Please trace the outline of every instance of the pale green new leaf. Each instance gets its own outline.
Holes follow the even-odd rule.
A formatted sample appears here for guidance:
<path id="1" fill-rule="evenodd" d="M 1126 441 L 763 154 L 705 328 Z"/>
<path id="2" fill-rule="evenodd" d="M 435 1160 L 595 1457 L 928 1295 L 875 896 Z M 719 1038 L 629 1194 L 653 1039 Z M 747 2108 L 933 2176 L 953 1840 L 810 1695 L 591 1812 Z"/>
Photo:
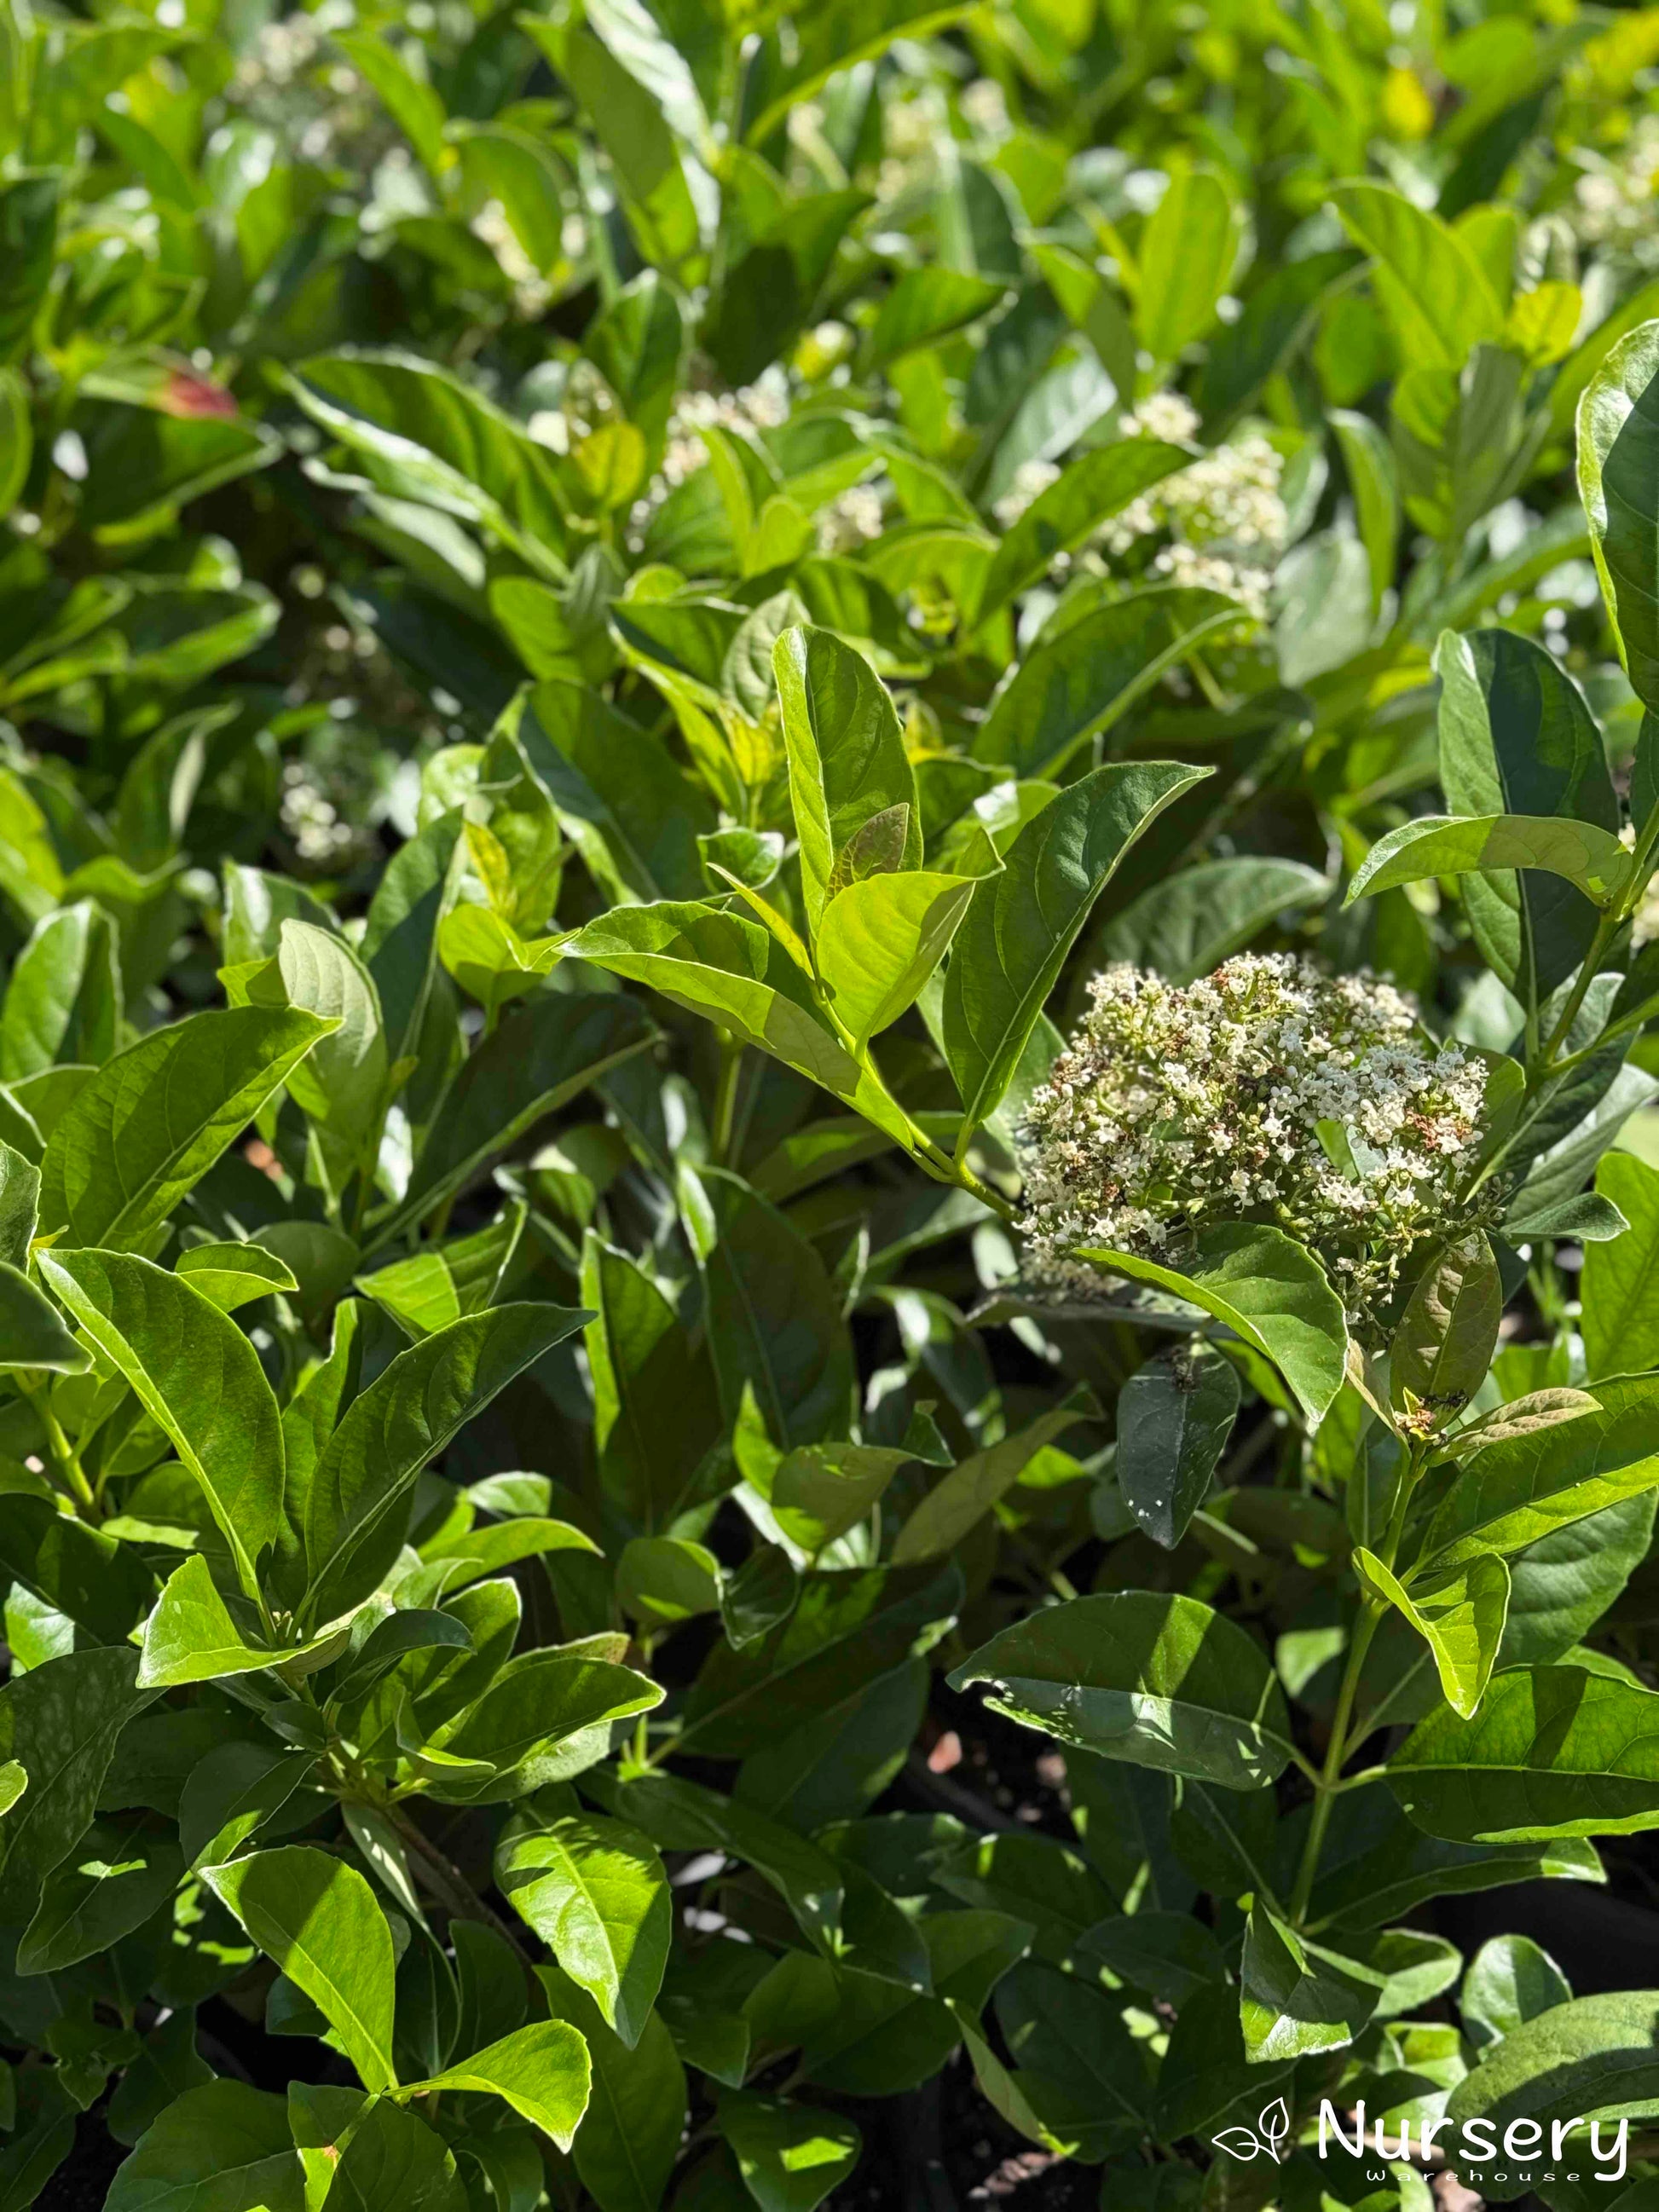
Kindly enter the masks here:
<path id="1" fill-rule="evenodd" d="M 1501 1645 L 1510 1592 L 1510 1571 L 1501 1556 L 1480 1552 L 1446 1575 L 1430 1575 L 1406 1588 L 1383 1562 L 1362 1547 L 1353 1553 L 1353 1565 L 1361 1582 L 1381 1601 L 1392 1606 L 1429 1644 L 1446 1698 L 1455 1711 L 1467 1719 L 1474 1714 L 1486 1689 Z"/>
<path id="2" fill-rule="evenodd" d="M 588 2101 L 590 2071 L 586 2045 L 578 2030 L 562 2021 L 534 2021 L 405 2091 L 410 2096 L 448 2089 L 494 2094 L 551 2138 L 561 2150 L 568 2150 Z"/>
<path id="3" fill-rule="evenodd" d="M 637 2045 L 661 1984 L 672 1932 L 671 1893 L 659 1853 L 648 1838 L 625 1822 L 586 1814 L 569 1814 L 543 1824 L 529 1807 L 510 1820 L 496 1849 L 495 1870 L 500 1888 L 522 1917 L 548 1946 L 564 1971 L 594 1998 L 605 2021 L 630 2048 Z"/>
<path id="4" fill-rule="evenodd" d="M 1536 869 L 1573 882 L 1597 907 L 1607 908 L 1624 890 L 1631 878 L 1632 860 L 1613 833 L 1588 823 L 1517 814 L 1474 817 L 1423 816 L 1385 835 L 1371 848 L 1350 882 L 1344 905 L 1395 886 L 1443 877 Z"/>

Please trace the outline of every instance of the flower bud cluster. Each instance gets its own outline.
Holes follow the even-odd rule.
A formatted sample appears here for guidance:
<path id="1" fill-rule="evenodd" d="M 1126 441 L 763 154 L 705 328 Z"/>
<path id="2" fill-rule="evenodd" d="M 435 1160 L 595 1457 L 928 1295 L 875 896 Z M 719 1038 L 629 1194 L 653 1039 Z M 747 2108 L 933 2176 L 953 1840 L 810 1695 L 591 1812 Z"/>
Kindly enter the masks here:
<path id="1" fill-rule="evenodd" d="M 1459 1045 L 1425 1038 L 1408 996 L 1368 974 L 1327 976 L 1293 955 L 1239 956 L 1186 988 L 1125 963 L 1091 979 L 1089 1012 L 1030 1103 L 1022 1147 L 1029 1279 L 1066 1293 L 1099 1291 L 1103 1278 L 1077 1250 L 1103 1246 L 1179 1264 L 1183 1241 L 1198 1230 L 1238 1219 L 1272 1223 L 1318 1251 L 1353 1318 L 1361 1321 L 1387 1296 L 1413 1243 L 1460 1218 L 1458 1193 L 1481 1136 L 1486 1065 Z"/>

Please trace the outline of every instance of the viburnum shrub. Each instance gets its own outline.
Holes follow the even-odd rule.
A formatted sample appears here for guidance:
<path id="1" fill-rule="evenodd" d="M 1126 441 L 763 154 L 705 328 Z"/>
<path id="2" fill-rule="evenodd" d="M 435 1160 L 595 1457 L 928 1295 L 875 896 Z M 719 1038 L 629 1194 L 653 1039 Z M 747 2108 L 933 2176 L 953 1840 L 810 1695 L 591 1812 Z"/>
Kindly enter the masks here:
<path id="1" fill-rule="evenodd" d="M 1659 1818 L 1659 15 L 1559 4 L 1381 7 L 576 0 L 514 7 L 0 5 L 0 2212 L 805 2212 L 992 2202 L 1121 2212 L 1425 2212 L 1480 2200 L 1644 2212 L 1659 2200 L 1659 1991 L 1650 1897 Z"/>

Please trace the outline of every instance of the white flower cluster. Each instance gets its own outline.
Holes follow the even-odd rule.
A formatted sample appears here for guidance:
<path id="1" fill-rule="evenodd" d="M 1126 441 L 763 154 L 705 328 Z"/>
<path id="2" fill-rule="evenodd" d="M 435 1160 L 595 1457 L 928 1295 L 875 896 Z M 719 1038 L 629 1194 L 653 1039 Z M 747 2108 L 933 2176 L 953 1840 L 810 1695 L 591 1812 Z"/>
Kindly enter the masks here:
<path id="1" fill-rule="evenodd" d="M 488 247 L 513 290 L 515 309 L 522 319 L 536 320 L 545 313 L 553 297 L 553 287 L 548 283 L 525 249 L 499 198 L 488 199 L 469 225 L 473 234 Z"/>
<path id="2" fill-rule="evenodd" d="M 282 823 L 301 860 L 313 868 L 345 860 L 357 844 L 357 834 L 313 779 L 304 763 L 291 761 L 284 765 L 280 811 Z"/>
<path id="3" fill-rule="evenodd" d="M 633 550 L 639 550 L 652 514 L 669 494 L 708 465 L 708 449 L 700 433 L 707 428 L 720 428 L 754 434 L 781 427 L 790 416 L 790 397 L 785 372 L 775 367 L 767 369 L 755 385 L 741 387 L 733 392 L 687 392 L 678 396 L 667 425 L 665 447 L 659 469 L 629 513 Z"/>
<path id="4" fill-rule="evenodd" d="M 1275 447 L 1260 433 L 1246 433 L 1236 441 L 1216 448 L 1152 488 L 1112 519 L 1100 536 L 1105 551 L 1120 557 L 1139 540 L 1167 530 L 1170 542 L 1153 556 L 1153 570 L 1177 584 L 1201 584 L 1237 598 L 1260 617 L 1265 617 L 1273 574 L 1287 533 L 1288 518 L 1279 489 L 1284 462 Z M 1181 396 L 1167 392 L 1152 397 L 1124 420 L 1125 432 L 1182 443 L 1193 439 L 1200 424 L 1196 413 Z"/>
<path id="5" fill-rule="evenodd" d="M 1177 584 L 1204 586 L 1235 598 L 1261 618 L 1266 616 L 1273 570 L 1288 532 L 1288 518 L 1280 490 L 1283 460 L 1269 440 L 1257 433 L 1246 433 L 1235 442 L 1214 449 L 1138 497 L 1101 528 L 1077 557 L 1121 559 L 1144 539 L 1168 536 L 1150 564 L 1155 575 Z M 1196 437 L 1200 418 L 1186 398 L 1166 392 L 1151 396 L 1122 418 L 1121 434 L 1185 444 Z M 1034 459 L 1020 464 L 1006 492 L 993 503 L 993 514 L 1006 531 L 1061 473 L 1054 463 Z"/>
<path id="6" fill-rule="evenodd" d="M 1659 224 L 1656 221 L 1656 192 L 1659 191 L 1659 113 L 1639 116 L 1627 140 L 1613 161 L 1583 154 L 1580 158 L 1595 162 L 1577 180 L 1574 199 L 1567 210 L 1574 233 L 1582 244 L 1608 249 L 1640 268 L 1659 267 Z"/>
<path id="7" fill-rule="evenodd" d="M 1390 1288 L 1412 1244 L 1458 1214 L 1457 1190 L 1480 1136 L 1486 1066 L 1460 1046 L 1425 1041 L 1410 998 L 1367 974 L 1328 977 L 1295 956 L 1239 956 L 1186 988 L 1122 963 L 1091 979 L 1090 1011 L 1030 1103 L 1022 1148 L 1030 1279 L 1060 1291 L 1099 1291 L 1102 1273 L 1073 1256 L 1079 1249 L 1106 1246 L 1178 1262 L 1185 1235 L 1225 1220 L 1252 1219 L 1274 1224 L 1310 1243 L 1325 1261 L 1354 1320 L 1362 1322 Z"/>
<path id="8" fill-rule="evenodd" d="M 878 485 L 866 482 L 848 488 L 820 510 L 816 518 L 817 549 L 823 554 L 852 553 L 881 535 L 884 525 L 884 502 Z"/>

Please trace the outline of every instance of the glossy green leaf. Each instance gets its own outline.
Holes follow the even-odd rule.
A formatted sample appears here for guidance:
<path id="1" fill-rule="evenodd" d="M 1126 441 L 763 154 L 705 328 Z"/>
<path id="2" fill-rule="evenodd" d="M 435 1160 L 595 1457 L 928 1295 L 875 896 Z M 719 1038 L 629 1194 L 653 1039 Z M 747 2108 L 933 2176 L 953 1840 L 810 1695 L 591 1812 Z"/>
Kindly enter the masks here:
<path id="1" fill-rule="evenodd" d="M 1381 1601 L 1392 1606 L 1429 1644 L 1446 1700 L 1462 1717 L 1469 1718 L 1477 1711 L 1498 1657 L 1506 1621 L 1510 1589 L 1510 1569 L 1501 1556 L 1480 1553 L 1443 1576 L 1431 1574 L 1404 1587 L 1386 1565 L 1363 1547 L 1354 1551 L 1353 1565 L 1362 1585 Z"/>
<path id="2" fill-rule="evenodd" d="M 237 1565 L 238 1576 L 250 1597 L 256 1593 L 258 1562 L 277 1535 L 282 1510 L 283 1449 L 279 1411 L 252 1345 L 231 1320 L 180 1278 L 131 1254 L 55 1249 L 41 1255 L 41 1273 L 82 1328 L 129 1383 L 199 1486 Z"/>
<path id="3" fill-rule="evenodd" d="M 891 1553 L 895 1564 L 907 1564 L 949 1555 L 1017 1482 L 1034 1457 L 1069 1429 L 1097 1415 L 1098 1410 L 1086 1393 L 1078 1394 L 1019 1431 L 964 1460 L 945 1474 L 912 1511 L 899 1531 Z"/>
<path id="4" fill-rule="evenodd" d="M 1458 2002 L 1465 2032 L 1478 2047 L 1485 2048 L 1573 1996 L 1571 1986 L 1553 1960 L 1535 1942 L 1522 1935 L 1492 1937 L 1476 1953 L 1462 1978 Z"/>
<path id="5" fill-rule="evenodd" d="M 281 1260 L 255 1243 L 223 1242 L 193 1246 L 180 1255 L 174 1271 L 225 1313 L 232 1312 L 246 1304 L 270 1294 L 296 1291 L 299 1286 L 292 1270 Z"/>
<path id="6" fill-rule="evenodd" d="M 563 1970 L 593 1997 L 605 2022 L 630 2049 L 638 2045 L 660 1986 L 673 1927 L 668 1881 L 659 1854 L 648 1838 L 624 1822 L 585 1814 L 568 1814 L 544 1822 L 528 1808 L 510 1820 L 495 1850 L 496 1879 L 503 1894 L 548 1947 Z"/>
<path id="7" fill-rule="evenodd" d="M 17 1971 L 22 1974 L 54 1973 L 108 1949 L 150 1918 L 172 1894 L 184 1869 L 179 1845 L 141 1814 L 94 1826 L 45 1882 L 40 1904 L 17 1944 Z"/>
<path id="8" fill-rule="evenodd" d="M 110 2212 L 226 2212 L 230 2206 L 265 2207 L 265 2212 L 305 2212 L 305 2172 L 294 2144 L 283 2099 L 227 2077 L 188 2089 L 155 2119 L 115 2175 L 106 2203 Z"/>
<path id="9" fill-rule="evenodd" d="M 1589 823 L 1528 816 L 1498 814 L 1468 817 L 1422 816 L 1378 839 L 1351 880 L 1345 904 L 1397 885 L 1445 876 L 1537 869 L 1568 880 L 1597 907 L 1606 908 L 1623 891 L 1631 873 L 1630 858 L 1613 833 Z"/>
<path id="10" fill-rule="evenodd" d="M 88 899 L 53 911 L 39 922 L 13 963 L 0 1013 L 0 1079 L 13 1081 L 58 1062 L 102 1063 L 119 1044 L 123 994 L 116 934 L 104 914 Z"/>
<path id="11" fill-rule="evenodd" d="M 1626 2113 L 1644 2117 L 1659 2106 L 1659 2072 L 1651 2033 L 1659 1994 L 1646 1989 L 1571 1999 L 1526 2022 L 1504 2037 L 1454 2088 L 1446 2104 L 1447 2117 L 1459 2130 L 1472 2121 L 1486 2121 L 1501 2139 L 1512 2122 L 1522 2118 L 1541 2128 L 1547 2136 L 1558 2121 L 1571 2131 L 1582 2114 L 1598 2113 L 1604 2118 L 1600 2140 L 1611 2148 L 1618 2137 L 1617 2119 Z M 1597 2160 L 1599 2171 L 1610 2171 L 1607 2160 Z M 1587 2149 L 1579 2148 L 1576 2156 L 1588 2159 Z"/>
<path id="12" fill-rule="evenodd" d="M 322 1624 L 345 1612 L 373 1590 L 398 1553 L 415 1481 L 422 1470 L 499 1391 L 583 1324 L 583 1310 L 517 1304 L 465 1317 L 406 1349 L 356 1398 L 321 1453 L 302 1492 L 290 1485 L 283 1509 L 308 1571 L 304 1613 L 308 1622 Z"/>
<path id="13" fill-rule="evenodd" d="M 1165 763 L 1134 763 L 1101 767 L 1063 791 L 1029 822 L 1008 849 L 1002 874 L 981 881 L 957 935 L 945 980 L 943 1005 L 944 1049 L 963 1101 L 964 1131 L 977 1127 L 994 1112 L 1012 1079 L 1022 1053 L 1092 904 L 1137 836 L 1204 772 Z"/>
<path id="14" fill-rule="evenodd" d="M 201 1013 L 149 1035 L 112 1058 L 82 1089 L 50 1137 L 42 1166 L 42 1219 L 77 1243 L 118 1249 L 139 1248 L 331 1028 L 329 1022 L 304 1010 L 250 1006 Z"/>
<path id="15" fill-rule="evenodd" d="M 536 1973 L 556 2020 L 586 2039 L 592 2063 L 592 2087 L 588 2109 L 574 2145 L 574 2163 L 582 2187 L 604 2212 L 648 2212 L 661 2202 L 679 2149 L 688 2110 L 684 2072 L 672 2039 L 660 2018 L 647 2011 L 638 2039 L 631 2047 L 607 2027 L 590 1996 L 560 1969 L 542 1967 Z"/>
<path id="16" fill-rule="evenodd" d="M 1615 834 L 1620 823 L 1601 735 L 1575 682 L 1545 648 L 1510 631 L 1480 630 L 1463 638 L 1449 632 L 1440 639 L 1434 662 L 1443 682 L 1438 725 L 1441 777 L 1449 806 L 1468 817 L 1504 813 L 1576 819 Z M 1538 872 L 1499 872 L 1464 880 L 1461 892 L 1478 946 L 1496 973 L 1525 1001 L 1546 997 L 1571 974 L 1589 949 L 1596 918 L 1580 890 L 1559 877 Z"/>
<path id="17" fill-rule="evenodd" d="M 763 2212 L 812 2212 L 833 2188 L 849 2174 L 861 2148 L 861 2136 L 855 2124 L 842 2117 L 750 2091 L 725 2091 L 716 2109 L 715 2125 L 734 2154 L 746 2190 Z"/>
<path id="18" fill-rule="evenodd" d="M 1115 1470 L 1123 1501 L 1154 1541 L 1170 1551 L 1180 1541 L 1209 1487 L 1237 1415 L 1241 1390 L 1236 1369 L 1224 1356 L 1202 1342 L 1160 1352 L 1129 1376 L 1118 1398 Z"/>
<path id="19" fill-rule="evenodd" d="M 12 1923 L 25 1920 L 33 1912 L 44 1879 L 66 1858 L 89 1825 L 123 1727 L 152 1694 L 136 1687 L 137 1656 L 127 1647 L 77 1650 L 13 1675 L 0 1693 L 0 1759 L 23 1768 L 28 1785 L 0 1822 L 0 1907 Z"/>
<path id="20" fill-rule="evenodd" d="M 1308 2057 L 1349 2045 L 1370 2018 L 1380 1992 L 1381 1977 L 1369 1976 L 1308 1942 L 1258 1899 L 1249 1915 L 1240 1970 L 1240 2018 L 1247 2057 L 1254 2063 Z"/>
<path id="21" fill-rule="evenodd" d="M 1596 1169 L 1596 1191 L 1617 1206 L 1630 1225 L 1624 1236 L 1586 1247 L 1583 1270 L 1581 1331 L 1584 1344 L 1587 1378 L 1591 1382 L 1609 1375 L 1639 1373 L 1659 1365 L 1659 1170 L 1625 1152 L 1611 1152 Z"/>
<path id="22" fill-rule="evenodd" d="M 1477 1717 L 1467 1721 L 1447 1708 L 1430 1716 L 1388 1762 L 1389 1784 L 1413 1820 L 1430 1833 L 1461 1842 L 1511 1842 L 1639 1832 L 1659 1825 L 1659 1739 L 1652 1729 L 1659 1694 L 1579 1666 L 1507 1668 L 1493 1678 Z"/>
<path id="23" fill-rule="evenodd" d="M 0 1260 L 0 1371 L 48 1370 L 67 1375 L 82 1372 L 90 1364 L 88 1356 L 65 1327 L 56 1309 L 23 1272 L 8 1262 Z"/>
<path id="24" fill-rule="evenodd" d="M 915 776 L 905 750 L 898 719 L 888 693 L 863 656 L 829 632 L 804 626 L 785 630 L 773 653 L 789 766 L 790 790 L 799 848 L 803 897 L 808 922 L 815 936 L 820 925 L 837 856 L 851 837 L 872 817 L 896 805 L 908 806 L 902 865 L 913 869 L 921 863 L 921 842 Z"/>
<path id="25" fill-rule="evenodd" d="M 1060 555 L 1073 550 L 1106 521 L 1169 475 L 1187 466 L 1194 456 L 1187 449 L 1155 438 L 1136 437 L 1105 446 L 1075 460 L 1030 503 L 1003 538 L 987 571 L 975 611 L 981 623 L 1016 594 L 1048 573 Z M 1121 635 L 1121 624 L 1103 625 L 1105 635 Z M 1128 625 L 1139 630 L 1146 618 L 1144 608 Z"/>
<path id="26" fill-rule="evenodd" d="M 1220 1321 L 1278 1367 L 1306 1413 L 1316 1421 L 1323 1416 L 1340 1389 L 1346 1369 L 1346 1331 L 1342 1306 L 1316 1257 L 1275 1227 L 1236 1224 L 1200 1231 L 1182 1267 L 1167 1267 L 1122 1251 L 1091 1248 L 1079 1254 L 1105 1269 L 1170 1291 Z"/>
<path id="27" fill-rule="evenodd" d="M 869 340 L 872 365 L 887 365 L 921 346 L 927 345 L 984 315 L 1006 295 L 1003 283 L 934 264 L 904 270 L 883 301 Z"/>
<path id="28" fill-rule="evenodd" d="M 276 1653 L 252 1643 L 239 1630 L 223 1599 L 215 1587 L 206 1560 L 196 1553 L 173 1571 L 145 1626 L 138 1679 L 143 1686 L 166 1687 L 252 1671 L 274 1663 Z"/>
<path id="29" fill-rule="evenodd" d="M 1204 335 L 1214 319 L 1218 301 L 1228 287 L 1238 247 L 1239 221 L 1221 178 L 1211 171 L 1183 167 L 1173 173 L 1142 234 L 1136 325 L 1142 345 L 1158 364 L 1173 362 L 1189 343 Z"/>
<path id="30" fill-rule="evenodd" d="M 1502 1285 L 1490 1245 L 1485 1235 L 1476 1231 L 1449 1243 L 1420 1275 L 1390 1340 L 1390 1382 L 1395 1392 L 1409 1391 L 1420 1407 L 1427 1407 L 1442 1420 L 1472 1398 L 1484 1382 L 1497 1343 L 1504 1303 Z"/>
<path id="31" fill-rule="evenodd" d="M 1659 1451 L 1653 1430 L 1653 1408 L 1659 1401 L 1659 1376 L 1620 1377 L 1596 1387 L 1597 1410 L 1488 1445 L 1474 1458 L 1438 1504 L 1422 1541 L 1421 1560 L 1446 1570 L 1484 1552 L 1515 1552 L 1620 1501 L 1645 1493 L 1659 1484 Z"/>
<path id="32" fill-rule="evenodd" d="M 818 972 L 830 994 L 833 1012 L 857 1051 L 899 1018 L 915 1000 L 950 946 L 976 889 L 974 880 L 924 871 L 871 875 L 847 885 L 831 899 L 822 915 L 816 948 Z"/>
<path id="33" fill-rule="evenodd" d="M 204 1870 L 204 1879 L 254 1941 L 322 2011 L 366 2086 L 375 2090 L 396 2086 L 397 2075 L 392 2057 L 394 1955 L 386 1918 L 363 1875 L 317 1848 L 288 1846 L 252 1854 Z"/>
<path id="34" fill-rule="evenodd" d="M 1236 1624 L 1191 1597 L 1124 1591 L 1067 1601 L 1003 1631 L 951 1673 L 953 1686 L 987 1682 L 993 1709 L 1082 1748 L 1239 1790 L 1259 1789 L 1281 1771 L 1291 1755 L 1289 1719 L 1283 1695 L 1259 1646 Z"/>
<path id="35" fill-rule="evenodd" d="M 1503 331 L 1504 311 L 1482 265 L 1459 233 L 1398 191 L 1381 184 L 1366 181 L 1339 185 L 1330 196 L 1354 240 L 1375 258 L 1370 279 L 1390 319 L 1396 327 L 1406 359 L 1417 364 L 1460 368 L 1474 345 L 1497 341 Z"/>
<path id="36" fill-rule="evenodd" d="M 580 2033 L 562 2021 L 535 2021 L 409 2089 L 409 2095 L 450 2089 L 495 2095 L 551 2138 L 562 2150 L 568 2150 L 588 2102 L 589 2069 L 587 2049 Z"/>
<path id="37" fill-rule="evenodd" d="M 706 1547 L 685 1539 L 653 1536 L 630 1539 L 617 1565 L 616 1599 L 626 1614 L 653 1632 L 719 1608 L 722 1580 L 718 1559 Z"/>
<path id="38" fill-rule="evenodd" d="M 1659 325 L 1649 321 L 1631 331 L 1612 348 L 1584 389 L 1577 410 L 1577 483 L 1616 644 L 1638 697 L 1650 707 L 1659 699 L 1659 627 L 1655 619 L 1659 599 L 1659 539 L 1655 531 L 1656 415 L 1659 413 Z"/>

